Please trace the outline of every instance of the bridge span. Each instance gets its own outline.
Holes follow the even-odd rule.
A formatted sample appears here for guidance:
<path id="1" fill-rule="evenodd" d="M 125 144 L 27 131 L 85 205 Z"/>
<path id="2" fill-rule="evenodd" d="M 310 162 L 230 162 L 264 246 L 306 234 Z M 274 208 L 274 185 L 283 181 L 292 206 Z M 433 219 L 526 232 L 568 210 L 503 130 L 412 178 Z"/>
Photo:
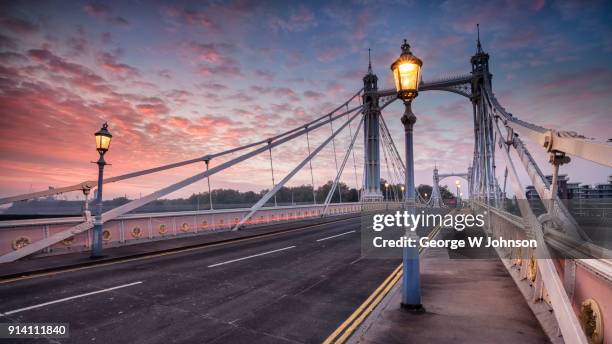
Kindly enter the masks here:
<path id="1" fill-rule="evenodd" d="M 594 343 L 612 342 L 612 252 L 610 248 L 610 200 L 576 206 L 559 195 L 559 169 L 576 158 L 612 168 L 612 144 L 563 129 L 548 128 L 519 119 L 504 108 L 494 93 L 488 57 L 478 42 L 469 73 L 454 78 L 426 81 L 420 79 L 421 60 L 413 56 L 406 41 L 397 64 L 411 62 L 413 75 L 393 64 L 397 89 L 381 89 L 370 63 L 361 87 L 331 111 L 277 135 L 220 152 L 209 152 L 199 157 L 108 178 L 103 175 L 113 127 L 106 124 L 95 134 L 100 155 L 98 181 L 85 181 L 72 185 L 0 199 L 3 205 L 76 191 L 84 194 L 83 213 L 72 217 L 0 221 L 0 311 L 2 318 L 14 323 L 56 321 L 70 322 L 72 334 L 66 342 L 160 343 L 175 342 L 245 343 L 258 342 L 282 343 L 407 342 L 405 335 L 419 341 L 459 339 L 460 334 L 449 329 L 448 322 L 465 321 L 462 333 L 482 341 Z M 449 213 L 439 186 L 440 179 L 449 175 L 467 178 L 469 193 L 458 215 L 482 215 L 484 225 L 475 231 L 454 230 L 449 225 L 425 226 L 416 232 L 406 231 L 405 237 L 478 235 L 494 239 L 535 240 L 537 247 L 509 247 L 460 253 L 439 249 L 406 248 L 401 258 L 367 259 L 364 248 L 372 217 L 388 211 L 422 212 L 435 210 Z M 442 91 L 459 95 L 472 105 L 474 124 L 474 152 L 466 172 L 441 174 L 434 168 L 431 196 L 420 194 L 415 184 L 413 131 L 419 128 L 411 105 L 418 93 Z M 271 187 L 247 208 L 219 210 L 213 207 L 210 178 L 255 157 L 265 155 L 270 164 Z M 102 209 L 102 186 L 199 164 L 196 174 L 109 210 Z M 137 214 L 141 207 L 200 181 L 208 181 L 209 210 Z M 312 204 L 278 206 L 275 195 L 302 170 L 311 174 Z M 325 148 L 332 151 L 335 175 L 322 203 L 317 198 L 312 166 Z M 352 173 L 358 184 L 355 149 L 358 137 L 364 142 L 359 202 L 342 202 L 341 179 Z M 273 152 L 278 146 L 305 144 L 306 155 L 279 180 Z M 400 98 L 403 102 L 404 156 L 399 153 L 389 127 L 392 119 L 382 111 Z M 544 156 L 552 175 L 548 179 L 534 155 Z M 538 199 L 526 199 L 524 183 L 532 184 Z M 311 134 L 326 131 L 322 141 L 311 144 Z M 92 189 L 96 192 L 96 202 L 88 202 Z M 387 184 L 381 184 L 381 175 L 386 173 Z M 342 147 L 340 135 L 348 135 Z"/>

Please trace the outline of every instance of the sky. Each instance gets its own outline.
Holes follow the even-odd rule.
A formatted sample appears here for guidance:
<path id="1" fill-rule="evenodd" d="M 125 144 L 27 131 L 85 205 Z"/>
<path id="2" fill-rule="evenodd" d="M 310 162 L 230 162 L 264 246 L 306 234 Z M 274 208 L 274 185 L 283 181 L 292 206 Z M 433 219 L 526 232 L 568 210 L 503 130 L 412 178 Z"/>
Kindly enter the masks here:
<path id="1" fill-rule="evenodd" d="M 379 76 L 379 88 L 393 87 L 389 66 L 399 54 L 402 39 L 407 38 L 414 54 L 423 59 L 423 81 L 469 73 L 469 59 L 476 50 L 476 23 L 480 23 L 483 48 L 489 54 L 494 93 L 507 110 L 522 119 L 553 128 L 576 131 L 588 137 L 607 139 L 612 137 L 612 65 L 612 4 L 608 1 L 367 1 L 171 1 L 113 1 L 2 1 L 0 10 L 0 196 L 7 196 L 96 179 L 94 133 L 106 120 L 113 137 L 105 174 L 112 176 L 205 155 L 272 136 L 329 112 L 362 87 L 371 47 L 373 71 Z M 423 91 L 414 102 L 416 183 L 430 183 L 433 166 L 437 164 L 442 172 L 465 171 L 473 156 L 473 121 L 469 100 L 454 94 Z M 212 187 L 257 191 L 271 187 L 270 159 L 265 154 L 211 177 Z M 203 163 L 110 185 L 104 197 L 138 197 L 204 170 Z M 304 140 L 273 150 L 273 162 L 277 181 L 308 154 Z M 592 183 L 605 182 L 612 169 L 578 159 L 561 169 L 571 180 Z M 335 178 L 334 153 L 331 144 L 313 162 L 315 185 Z M 395 103 L 382 112 L 403 155 L 402 105 Z M 363 140 L 357 140 L 355 169 L 350 161 L 341 179 L 352 187 L 361 186 Z M 341 160 L 351 137 L 343 131 L 336 142 L 337 160 Z M 321 143 L 332 130 L 326 126 L 311 135 L 312 147 Z M 172 195 L 179 197 L 206 190 L 203 181 Z M 307 168 L 290 181 L 287 186 L 311 183 Z M 544 154 L 536 157 L 546 174 L 550 169 Z M 211 167 L 237 155 L 211 161 Z M 390 178 L 383 161 L 382 178 Z"/>

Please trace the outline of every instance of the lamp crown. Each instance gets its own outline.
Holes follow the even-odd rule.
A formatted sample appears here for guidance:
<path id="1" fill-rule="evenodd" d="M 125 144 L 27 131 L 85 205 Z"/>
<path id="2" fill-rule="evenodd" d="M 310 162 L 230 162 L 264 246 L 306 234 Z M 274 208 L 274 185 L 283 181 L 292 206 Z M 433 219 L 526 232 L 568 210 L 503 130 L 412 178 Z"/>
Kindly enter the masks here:
<path id="1" fill-rule="evenodd" d="M 108 129 L 108 125 L 106 121 L 102 126 L 100 130 L 94 134 L 97 135 L 101 135 L 105 136 L 112 137 L 112 136 Z"/>
<path id="2" fill-rule="evenodd" d="M 405 38 L 403 41 L 402 47 L 401 45 L 402 54 L 412 54 L 410 50 L 410 46 Z"/>

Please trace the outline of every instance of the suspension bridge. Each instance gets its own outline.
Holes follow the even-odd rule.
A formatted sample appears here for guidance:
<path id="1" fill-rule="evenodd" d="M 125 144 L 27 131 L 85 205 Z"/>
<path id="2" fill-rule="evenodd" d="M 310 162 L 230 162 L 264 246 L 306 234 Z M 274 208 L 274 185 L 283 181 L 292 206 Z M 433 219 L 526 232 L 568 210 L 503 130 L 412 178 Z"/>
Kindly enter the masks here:
<path id="1" fill-rule="evenodd" d="M 398 120 L 391 114 L 383 117 L 384 110 L 399 97 L 396 89 L 378 89 L 378 78 L 369 66 L 361 88 L 331 111 L 283 133 L 220 152 L 211 152 L 196 158 L 103 179 L 102 184 L 116 183 L 204 163 L 203 170 L 189 177 L 110 210 L 93 214 L 87 206 L 98 182 L 91 180 L 72 185 L 0 199 L 2 205 L 72 192 L 82 192 L 85 198 L 82 216 L 0 221 L 1 315 L 12 321 L 70 320 L 73 331 L 84 339 L 98 336 L 103 342 L 113 338 L 101 329 L 122 334 L 119 342 L 138 342 L 129 329 L 139 326 L 154 334 L 153 324 L 168 324 L 158 338 L 186 338 L 188 331 L 207 339 L 266 338 L 274 342 L 345 342 L 365 320 L 367 313 L 352 313 L 357 309 L 374 309 L 399 282 L 402 273 L 397 260 L 360 260 L 358 236 L 362 208 L 381 209 L 393 204 L 399 207 L 444 208 L 439 181 L 452 176 L 467 180 L 469 193 L 465 201 L 471 212 L 486 212 L 485 235 L 495 238 L 532 238 L 543 244 L 534 249 L 500 248 L 495 252 L 551 342 L 590 343 L 612 342 L 612 263 L 609 249 L 595 243 L 557 193 L 558 168 L 575 157 L 612 168 L 612 144 L 556 128 L 546 128 L 520 119 L 505 109 L 495 95 L 489 65 L 489 56 L 478 43 L 476 52 L 471 58 L 471 72 L 454 77 L 420 82 L 418 92 L 445 91 L 462 96 L 473 106 L 474 144 L 472 163 L 460 172 L 443 171 L 433 166 L 431 195 L 422 195 L 415 189 L 412 142 L 402 158 L 387 123 Z M 252 207 L 235 209 L 215 209 L 211 197 L 209 209 L 179 212 L 134 213 L 143 206 L 261 155 L 269 157 L 272 186 Z M 276 194 L 300 172 L 308 170 L 313 190 L 313 204 L 289 205 L 270 205 Z M 323 203 L 316 203 L 313 161 L 328 146 L 333 150 L 335 177 Z M 308 154 L 283 177 L 275 173 L 274 150 L 281 146 L 305 144 Z M 343 202 L 338 184 L 352 171 L 360 192 L 359 202 Z M 97 223 L 102 227 L 101 238 L 108 259 L 89 261 L 86 257 L 94 242 L 93 229 Z M 534 186 L 545 210 L 537 213 L 525 199 L 525 179 Z M 402 121 L 408 142 L 418 124 L 408 102 Z M 547 155 L 554 172 L 549 182 L 532 155 Z M 102 299 L 86 303 L 93 287 L 94 293 L 110 292 L 119 302 Z M 381 171 L 387 171 L 392 197 L 384 197 L 381 187 Z M 311 145 L 311 134 L 329 129 L 329 135 L 317 145 Z M 355 159 L 356 140 L 363 140 L 363 160 Z M 338 147 L 339 134 L 349 136 L 347 147 Z M 550 251 L 565 251 L 566 256 L 556 259 Z M 523 140 L 529 140 L 537 149 L 531 152 Z M 331 202 L 336 192 L 341 202 Z M 76 309 L 67 305 L 74 297 Z M 426 234 L 439 234 L 431 227 Z M 122 303 L 131 311 L 119 310 Z M 88 322 L 99 323 L 93 330 Z M 359 181 L 357 169 L 364 171 Z M 50 295 L 59 288 L 59 295 Z"/>

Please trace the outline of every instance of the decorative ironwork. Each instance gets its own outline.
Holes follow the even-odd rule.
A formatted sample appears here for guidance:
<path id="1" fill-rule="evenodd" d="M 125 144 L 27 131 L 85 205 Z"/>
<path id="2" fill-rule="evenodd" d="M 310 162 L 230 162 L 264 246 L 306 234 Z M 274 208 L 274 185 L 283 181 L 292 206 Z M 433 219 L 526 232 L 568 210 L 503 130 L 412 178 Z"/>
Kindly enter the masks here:
<path id="1" fill-rule="evenodd" d="M 587 299 L 581 303 L 580 318 L 580 323 L 590 344 L 602 344 L 604 339 L 604 334 L 602 314 L 598 303 L 593 299 Z"/>
<path id="2" fill-rule="evenodd" d="M 131 230 L 131 236 L 135 238 L 140 238 L 142 236 L 143 232 L 141 228 L 137 226 Z"/>
<path id="3" fill-rule="evenodd" d="M 102 233 L 102 240 L 105 241 L 110 241 L 112 237 L 112 235 L 110 231 L 108 230 L 104 230 Z"/>
<path id="4" fill-rule="evenodd" d="M 29 237 L 25 236 L 21 236 L 12 241 L 12 246 L 13 250 L 17 250 L 22 248 L 30 244 L 31 244 L 31 240 Z"/>

